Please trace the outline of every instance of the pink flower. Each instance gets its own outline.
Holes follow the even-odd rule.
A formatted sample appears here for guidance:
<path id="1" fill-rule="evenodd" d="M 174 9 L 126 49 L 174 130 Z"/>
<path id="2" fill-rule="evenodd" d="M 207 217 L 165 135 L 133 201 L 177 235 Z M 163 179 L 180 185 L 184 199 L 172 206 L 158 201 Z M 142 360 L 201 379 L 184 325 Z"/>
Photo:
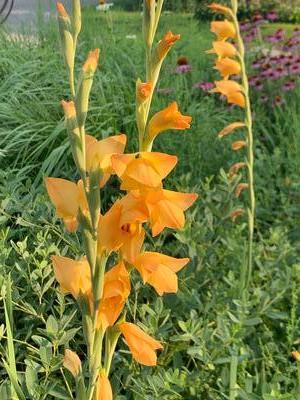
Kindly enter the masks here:
<path id="1" fill-rule="evenodd" d="M 178 74 L 184 74 L 190 72 L 192 68 L 191 67 L 189 64 L 185 64 L 183 65 L 177 65 L 175 72 Z"/>

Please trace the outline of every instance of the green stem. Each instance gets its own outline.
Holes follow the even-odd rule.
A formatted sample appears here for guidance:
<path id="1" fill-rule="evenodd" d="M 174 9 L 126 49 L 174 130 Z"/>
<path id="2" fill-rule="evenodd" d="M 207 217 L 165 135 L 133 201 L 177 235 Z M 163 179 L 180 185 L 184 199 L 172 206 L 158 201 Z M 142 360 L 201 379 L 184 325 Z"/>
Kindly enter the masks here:
<path id="1" fill-rule="evenodd" d="M 236 386 L 237 384 L 237 372 L 238 362 L 238 358 L 236 355 L 232 355 L 231 357 L 230 366 L 230 387 L 229 400 L 235 400 L 237 396 Z"/>
<path id="2" fill-rule="evenodd" d="M 253 266 L 253 239 L 255 215 L 255 201 L 254 178 L 254 154 L 252 120 L 251 106 L 249 92 L 249 86 L 245 62 L 245 50 L 240 31 L 239 24 L 236 13 L 233 20 L 237 35 L 237 40 L 239 52 L 239 56 L 241 67 L 242 84 L 245 97 L 245 111 L 246 113 L 245 122 L 247 130 L 247 160 L 248 182 L 249 187 L 248 188 L 249 197 L 248 210 L 248 248 L 247 271 L 247 276 L 245 284 L 245 290 L 247 290 L 251 281 Z M 236 6 L 237 2 L 233 1 L 233 7 L 237 12 L 237 8 Z"/>

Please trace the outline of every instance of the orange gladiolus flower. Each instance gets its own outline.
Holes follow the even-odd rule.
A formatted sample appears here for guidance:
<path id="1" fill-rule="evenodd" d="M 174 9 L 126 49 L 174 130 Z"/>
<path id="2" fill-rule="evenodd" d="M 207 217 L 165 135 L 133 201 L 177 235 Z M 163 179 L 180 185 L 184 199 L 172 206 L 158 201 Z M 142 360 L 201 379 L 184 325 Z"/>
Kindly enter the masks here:
<path id="1" fill-rule="evenodd" d="M 56 256 L 51 257 L 54 269 L 55 276 L 57 280 L 60 285 L 62 291 L 66 294 L 70 293 L 76 299 L 80 296 L 85 296 L 89 297 L 91 294 L 91 278 L 90 267 L 87 260 L 84 258 L 78 261 L 66 257 Z"/>
<path id="2" fill-rule="evenodd" d="M 228 7 L 224 6 L 220 4 L 214 3 L 212 3 L 212 4 L 208 6 L 212 11 L 221 13 L 226 15 L 227 14 L 231 16 L 232 14 L 232 10 Z"/>
<path id="3" fill-rule="evenodd" d="M 141 153 L 132 154 L 116 155 L 112 156 L 112 165 L 115 172 L 120 178 L 122 182 L 121 187 L 122 190 L 131 190 L 149 188 L 156 188 L 162 186 L 162 181 L 171 171 L 175 166 L 178 160 L 176 156 L 169 155 L 164 153 L 152 152 L 139 152 Z"/>
<path id="4" fill-rule="evenodd" d="M 246 141 L 242 140 L 237 141 L 233 142 L 231 146 L 232 148 L 232 150 L 237 151 L 243 148 L 244 147 L 248 146 L 247 145 Z"/>
<path id="5" fill-rule="evenodd" d="M 86 167 L 88 171 L 94 170 L 100 168 L 103 175 L 100 183 L 100 187 L 103 187 L 113 172 L 111 159 L 112 155 L 117 154 L 123 153 L 126 145 L 127 137 L 123 134 L 112 136 L 103 139 L 98 141 L 97 139 L 89 135 L 85 135 L 86 145 Z"/>
<path id="6" fill-rule="evenodd" d="M 212 90 L 212 92 L 219 93 L 227 97 L 227 101 L 230 103 L 238 105 L 243 108 L 245 107 L 245 98 L 243 94 L 241 93 L 243 89 L 241 85 L 234 81 L 230 80 L 224 80 L 220 81 L 215 81 L 216 88 Z"/>
<path id="7" fill-rule="evenodd" d="M 236 188 L 235 191 L 235 196 L 238 197 L 239 197 L 242 191 L 248 189 L 249 185 L 250 184 L 244 183 L 239 183 Z"/>
<path id="8" fill-rule="evenodd" d="M 165 57 L 170 49 L 175 43 L 176 41 L 180 39 L 180 34 L 177 34 L 175 35 L 170 31 L 164 35 L 163 39 L 159 41 L 157 48 L 157 52 L 159 61 L 162 61 Z"/>
<path id="9" fill-rule="evenodd" d="M 100 306 L 97 321 L 97 327 L 105 330 L 109 326 L 113 326 L 123 309 L 125 303 L 130 293 L 131 286 L 128 272 L 123 262 L 121 262 L 115 266 L 105 273 L 103 295 Z"/>
<path id="10" fill-rule="evenodd" d="M 208 54 L 217 54 L 218 58 L 224 58 L 229 57 L 231 58 L 237 55 L 237 49 L 231 43 L 224 41 L 214 41 L 213 43 L 213 47 L 212 49 L 207 51 Z"/>
<path id="11" fill-rule="evenodd" d="M 179 271 L 189 262 L 189 258 L 185 258 L 179 259 L 162 254 L 153 252 L 144 252 L 137 257 L 134 263 L 134 265 L 141 275 L 144 283 L 148 283 L 153 286 L 159 295 L 163 295 L 165 293 L 176 293 L 178 289 L 178 279 L 175 273 Z"/>
<path id="12" fill-rule="evenodd" d="M 101 49 L 97 48 L 92 51 L 90 51 L 86 60 L 83 66 L 83 69 L 84 73 L 90 72 L 91 73 L 95 73 L 96 69 L 97 69 L 100 51 L 100 50 Z"/>
<path id="13" fill-rule="evenodd" d="M 211 32 L 217 35 L 217 40 L 225 40 L 229 38 L 235 38 L 236 36 L 236 31 L 234 26 L 233 23 L 232 23 L 227 20 L 223 20 L 225 21 L 215 21 L 211 22 Z"/>
<path id="14" fill-rule="evenodd" d="M 63 366 L 70 371 L 74 378 L 75 377 L 76 378 L 81 372 L 82 367 L 81 366 L 81 362 L 77 354 L 74 352 L 66 348 L 63 361 Z"/>
<path id="15" fill-rule="evenodd" d="M 96 400 L 113 400 L 113 395 L 111 386 L 110 382 L 108 378 L 103 371 L 99 375 L 97 382 L 96 395 Z"/>
<path id="16" fill-rule="evenodd" d="M 190 128 L 190 124 L 193 117 L 182 115 L 178 109 L 178 106 L 176 102 L 172 102 L 168 107 L 157 113 L 152 117 L 148 125 L 148 133 L 149 139 L 153 140 L 158 134 L 162 132 L 170 129 L 183 130 Z"/>
<path id="17" fill-rule="evenodd" d="M 240 74 L 241 70 L 241 68 L 240 64 L 236 61 L 226 57 L 216 61 L 216 67 L 215 67 L 220 73 L 222 75 L 224 79 L 229 79 L 227 78 L 231 75 L 236 75 Z"/>
<path id="18" fill-rule="evenodd" d="M 151 190 L 136 196 L 146 205 L 153 236 L 157 236 L 163 229 L 167 227 L 175 229 L 181 229 L 184 227 L 185 221 L 184 211 L 190 207 L 198 197 L 198 195 L 194 193 L 183 193 L 162 189 L 157 190 Z"/>
<path id="19" fill-rule="evenodd" d="M 140 79 L 138 79 L 136 85 L 136 96 L 139 103 L 142 103 L 148 99 L 153 89 L 153 87 L 152 82 L 147 82 L 143 83 Z"/>
<path id="20" fill-rule="evenodd" d="M 236 163 L 230 167 L 229 172 L 229 177 L 232 177 L 236 175 L 240 169 L 246 166 L 247 164 L 244 162 L 239 162 L 237 163 Z"/>
<path id="21" fill-rule="evenodd" d="M 147 211 L 139 199 L 134 198 L 130 193 L 122 199 L 116 202 L 105 215 L 100 217 L 98 232 L 98 252 L 100 255 L 103 251 L 110 252 L 119 250 L 127 261 L 132 262 L 139 253 L 143 244 L 145 233 L 144 229 L 142 227 L 142 223 L 147 220 Z"/>
<path id="22" fill-rule="evenodd" d="M 120 330 L 124 336 L 133 357 L 137 362 L 147 366 L 155 366 L 157 363 L 157 357 L 155 351 L 163 348 L 161 344 L 157 341 L 147 334 L 137 326 L 131 323 L 124 322 L 119 325 Z"/>
<path id="23" fill-rule="evenodd" d="M 53 178 L 49 177 L 45 179 L 46 188 L 49 196 L 52 202 L 56 208 L 56 213 L 59 218 L 62 218 L 68 231 L 72 232 L 76 231 L 78 225 L 77 218 L 79 207 L 83 213 L 87 212 L 88 206 L 84 190 L 82 181 L 80 180 L 76 183 L 64 179 L 58 178 Z"/>

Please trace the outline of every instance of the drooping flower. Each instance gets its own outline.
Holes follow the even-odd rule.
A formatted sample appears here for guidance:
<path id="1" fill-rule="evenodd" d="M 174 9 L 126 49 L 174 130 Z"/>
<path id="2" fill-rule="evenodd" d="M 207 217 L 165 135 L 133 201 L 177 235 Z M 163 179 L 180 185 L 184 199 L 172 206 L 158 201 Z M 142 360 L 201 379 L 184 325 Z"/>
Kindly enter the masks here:
<path id="1" fill-rule="evenodd" d="M 67 230 L 71 232 L 75 232 L 78 226 L 77 216 L 80 208 L 83 213 L 86 213 L 88 209 L 88 206 L 84 190 L 82 181 L 80 180 L 76 183 L 63 179 L 49 177 L 45 179 L 46 188 L 49 196 L 52 202 L 56 208 L 56 213 L 58 217 L 63 219 L 65 225 Z"/>
<path id="2" fill-rule="evenodd" d="M 157 188 L 162 186 L 162 181 L 171 171 L 177 163 L 178 159 L 177 157 L 163 153 L 153 152 L 142 152 L 134 154 L 114 155 L 112 158 L 112 164 L 115 172 L 120 178 L 122 182 L 121 187 L 122 190 L 134 190 L 148 188 Z"/>
<path id="3" fill-rule="evenodd" d="M 247 164 L 244 162 L 239 162 L 237 163 L 236 163 L 230 167 L 229 172 L 229 177 L 232 177 L 236 175 L 241 168 L 246 167 Z"/>
<path id="4" fill-rule="evenodd" d="M 242 192 L 243 191 L 249 188 L 249 184 L 247 183 L 239 183 L 236 188 L 235 191 L 235 196 L 238 197 L 239 197 Z"/>
<path id="5" fill-rule="evenodd" d="M 232 148 L 232 150 L 237 151 L 247 146 L 247 145 L 246 141 L 242 140 L 238 140 L 238 141 L 233 142 L 231 146 Z"/>
<path id="6" fill-rule="evenodd" d="M 240 66 L 239 62 L 238 62 L 227 57 L 223 58 L 216 61 L 216 67 L 215 67 L 220 73 L 224 79 L 229 79 L 227 78 L 231 75 L 236 75 L 240 74 L 241 70 L 241 66 Z"/>
<path id="7" fill-rule="evenodd" d="M 148 135 L 150 140 L 153 140 L 158 134 L 162 132 L 170 129 L 183 130 L 190 128 L 190 124 L 192 119 L 190 116 L 186 116 L 180 113 L 177 103 L 173 101 L 168 107 L 157 113 L 153 116 L 149 122 L 148 127 Z"/>
<path id="8" fill-rule="evenodd" d="M 165 255 L 160 253 L 152 252 L 144 252 L 137 257 L 134 263 L 135 268 L 139 271 L 141 275 L 144 282 L 149 284 L 154 287 L 158 294 L 162 295 L 165 293 L 176 293 L 178 289 L 178 279 L 175 273 L 179 271 L 189 262 L 189 258 L 185 258 L 179 259 Z"/>
<path id="9" fill-rule="evenodd" d="M 237 218 L 245 214 L 245 211 L 242 209 L 240 208 L 238 208 L 234 210 L 230 213 L 230 217 L 233 222 L 235 222 Z"/>
<path id="10" fill-rule="evenodd" d="M 63 366 L 70 371 L 74 378 L 76 378 L 80 375 L 82 368 L 80 359 L 76 353 L 66 348 L 63 360 Z"/>
<path id="11" fill-rule="evenodd" d="M 218 135 L 219 138 L 223 138 L 223 137 L 228 135 L 235 131 L 236 129 L 245 127 L 245 123 L 243 122 L 235 122 L 230 124 L 221 130 Z"/>
<path id="12" fill-rule="evenodd" d="M 137 362 L 147 366 L 155 366 L 157 363 L 157 358 L 155 350 L 162 349 L 162 345 L 156 340 L 147 334 L 135 324 L 125 322 L 120 324 L 119 323 L 119 328 L 122 333 L 131 352 L 133 357 Z"/>
<path id="13" fill-rule="evenodd" d="M 56 279 L 60 285 L 62 291 L 66 294 L 70 293 L 76 300 L 80 296 L 85 296 L 90 297 L 91 293 L 91 276 L 90 267 L 88 261 L 84 258 L 80 260 L 74 260 L 66 257 L 58 256 L 52 256 L 51 258 L 53 263 L 54 271 Z"/>
<path id="14" fill-rule="evenodd" d="M 212 90 L 212 92 L 219 93 L 225 96 L 226 96 L 228 102 L 234 104 L 238 105 L 243 108 L 245 107 L 245 98 L 243 94 L 242 93 L 243 90 L 241 85 L 234 81 L 230 80 L 223 80 L 221 81 L 217 81 L 215 82 L 216 88 Z"/>
<path id="15" fill-rule="evenodd" d="M 98 400 L 113 400 L 113 395 L 111 385 L 109 380 L 104 371 L 101 371 L 98 378 L 97 383 L 96 391 L 96 395 L 95 399 Z"/>
<path id="16" fill-rule="evenodd" d="M 99 168 L 101 170 L 102 176 L 100 184 L 100 187 L 103 187 L 113 172 L 111 160 L 112 155 L 117 154 L 122 154 L 125 148 L 127 139 L 125 134 L 121 134 L 119 135 L 111 136 L 104 139 L 98 141 L 97 139 L 89 135 L 85 135 L 86 145 L 86 167 L 88 171 L 95 170 Z"/>
<path id="17" fill-rule="evenodd" d="M 105 273 L 104 283 L 103 294 L 101 301 L 97 318 L 97 327 L 100 328 L 101 327 L 103 331 L 109 326 L 113 326 L 123 309 L 126 301 L 130 293 L 130 288 L 131 288 L 129 275 L 125 266 L 123 262 L 120 263 L 111 268 L 108 272 Z"/>
<path id="18" fill-rule="evenodd" d="M 236 47 L 230 43 L 222 40 L 223 41 L 214 41 L 212 45 L 213 45 L 213 48 L 207 51 L 208 54 L 217 54 L 217 55 L 219 59 L 221 58 L 232 57 L 236 56 L 237 52 Z"/>
<path id="19" fill-rule="evenodd" d="M 234 26 L 231 22 L 226 19 L 223 21 L 215 21 L 211 22 L 211 32 L 215 34 L 216 34 L 217 38 L 218 41 L 223 40 L 225 40 L 229 38 L 233 38 L 233 40 L 236 36 L 236 31 Z"/>

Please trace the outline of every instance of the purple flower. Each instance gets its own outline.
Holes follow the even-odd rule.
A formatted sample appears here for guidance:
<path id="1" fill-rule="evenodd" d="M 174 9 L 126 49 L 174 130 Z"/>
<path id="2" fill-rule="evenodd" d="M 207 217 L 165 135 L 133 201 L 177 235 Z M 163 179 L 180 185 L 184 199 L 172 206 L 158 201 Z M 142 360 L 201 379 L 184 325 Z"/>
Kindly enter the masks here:
<path id="1" fill-rule="evenodd" d="M 267 103 L 269 99 L 268 96 L 264 95 L 262 95 L 259 100 L 260 100 L 261 103 Z"/>
<path id="2" fill-rule="evenodd" d="M 249 29 L 250 25 L 249 23 L 245 21 L 241 21 L 240 24 L 240 30 L 243 32 L 247 31 Z"/>
<path id="3" fill-rule="evenodd" d="M 194 89 L 199 89 L 205 92 L 207 92 L 213 89 L 215 85 L 211 82 L 197 82 L 199 83 L 195 83 L 193 86 Z"/>
<path id="4" fill-rule="evenodd" d="M 300 34 L 300 27 L 297 27 L 293 30 L 293 34 L 291 35 L 295 36 Z"/>
<path id="5" fill-rule="evenodd" d="M 275 78 L 280 78 L 284 77 L 288 75 L 288 70 L 284 68 L 279 66 L 279 67 L 276 68 L 274 72 L 275 76 Z"/>
<path id="6" fill-rule="evenodd" d="M 272 22 L 277 20 L 278 18 L 278 13 L 275 11 L 271 11 L 267 13 L 266 16 L 267 20 L 268 20 Z"/>
<path id="7" fill-rule="evenodd" d="M 290 74 L 300 74 L 300 64 L 296 63 L 298 64 L 294 64 L 289 67 L 289 70 Z"/>
<path id="8" fill-rule="evenodd" d="M 261 80 L 257 79 L 254 85 L 254 88 L 259 91 L 261 91 L 263 88 L 263 82 Z"/>
<path id="9" fill-rule="evenodd" d="M 190 72 L 192 68 L 191 67 L 189 64 L 185 64 L 183 65 L 177 65 L 175 72 L 178 74 L 184 74 Z"/>
<path id="10" fill-rule="evenodd" d="M 282 87 L 282 90 L 285 92 L 291 91 L 295 89 L 296 87 L 295 81 L 291 80 L 286 82 L 285 82 Z"/>
<path id="11" fill-rule="evenodd" d="M 252 64 L 252 68 L 254 69 L 258 69 L 261 68 L 262 64 L 261 60 L 257 59 L 258 60 L 254 60 Z"/>

